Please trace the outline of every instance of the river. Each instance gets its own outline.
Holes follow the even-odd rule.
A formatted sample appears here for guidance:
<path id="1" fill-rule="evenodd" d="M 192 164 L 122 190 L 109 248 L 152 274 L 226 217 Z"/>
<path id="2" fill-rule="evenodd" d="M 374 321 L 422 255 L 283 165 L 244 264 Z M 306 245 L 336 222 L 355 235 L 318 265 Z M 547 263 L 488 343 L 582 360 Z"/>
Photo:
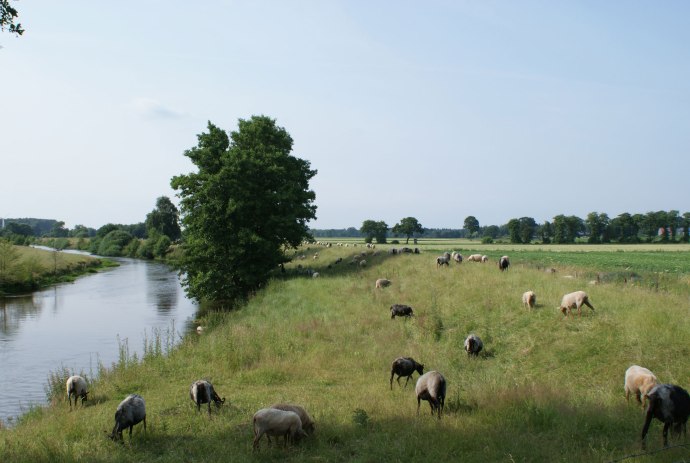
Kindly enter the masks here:
<path id="1" fill-rule="evenodd" d="M 73 283 L 62 284 L 25 296 L 0 298 L 0 418 L 6 425 L 34 404 L 46 404 L 46 389 L 49 374 L 64 367 L 74 374 L 84 373 L 91 378 L 97 375 L 99 362 L 108 368 L 119 359 L 120 344 L 126 341 L 131 355 L 135 353 L 141 358 L 145 338 L 151 339 L 154 331 L 169 332 L 174 326 L 176 340 L 190 328 L 198 306 L 186 297 L 176 274 L 163 264 L 147 261 L 121 258 L 116 260 L 121 266 L 79 278 Z"/>

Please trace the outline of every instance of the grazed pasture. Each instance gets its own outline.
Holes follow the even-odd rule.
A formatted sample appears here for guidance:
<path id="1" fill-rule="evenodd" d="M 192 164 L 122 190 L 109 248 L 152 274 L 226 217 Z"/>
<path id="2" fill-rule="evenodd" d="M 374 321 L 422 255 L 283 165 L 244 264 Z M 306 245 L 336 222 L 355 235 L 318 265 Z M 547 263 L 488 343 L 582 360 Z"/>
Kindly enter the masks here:
<path id="1" fill-rule="evenodd" d="M 366 267 L 351 263 L 353 254 L 368 251 L 360 246 L 301 249 L 292 263 L 242 309 L 228 313 L 208 313 L 201 322 L 208 327 L 202 336 L 190 336 L 170 356 L 151 356 L 142 363 L 125 362 L 92 386 L 94 399 L 86 409 L 70 412 L 62 397 L 51 408 L 32 410 L 16 428 L 0 432 L 0 452 L 12 461 L 469 461 L 608 461 L 641 452 L 638 439 L 644 419 L 639 406 L 624 399 L 623 374 L 634 363 L 651 369 L 660 380 L 690 387 L 688 274 L 669 264 L 678 252 L 569 252 L 542 251 L 533 247 L 504 249 L 449 243 L 423 244 L 421 254 L 389 255 L 381 245 L 379 255 L 366 255 Z M 255 411 L 277 401 L 299 403 L 316 419 L 316 435 L 296 446 L 265 448 L 253 454 L 250 420 Z M 445 376 L 449 385 L 443 419 L 431 418 L 426 402 L 417 418 L 413 381 L 405 388 L 389 385 L 391 360 L 408 355 Z M 124 396 L 135 391 L 147 399 L 149 432 L 135 431 L 131 445 L 118 446 L 104 438 L 102 430 L 112 428 L 114 408 Z M 198 413 L 188 396 L 189 385 L 198 378 L 207 378 L 228 401 L 210 421 L 206 413 Z M 596 310 L 584 309 L 583 317 L 565 319 L 556 309 L 563 294 L 579 289 L 587 291 Z M 435 256 L 450 249 L 475 250 L 491 256 L 489 264 L 465 263 L 436 269 Z M 677 461 L 690 458 L 690 449 L 681 447 L 646 456 L 644 461 Z M 471 331 L 483 338 L 484 349 L 478 358 L 468 358 L 463 349 L 463 340 Z M 413 306 L 415 317 L 390 319 L 389 308 L 394 302 Z M 648 452 L 661 450 L 661 426 L 657 421 L 648 435 Z M 522 307 L 521 294 L 529 288 L 537 293 L 537 307 L 530 312 Z M 632 272 L 638 279 L 601 278 L 598 285 L 592 277 L 605 272 Z M 495 257 L 505 254 L 512 258 L 509 271 L 499 272 Z M 375 279 L 384 277 L 393 281 L 389 288 L 374 289 Z M 320 272 L 319 279 L 306 276 L 306 268 Z M 610 261 L 620 253 L 628 263 Z M 557 273 L 545 273 L 544 267 L 556 267 Z M 659 268 L 670 266 L 660 277 Z"/>

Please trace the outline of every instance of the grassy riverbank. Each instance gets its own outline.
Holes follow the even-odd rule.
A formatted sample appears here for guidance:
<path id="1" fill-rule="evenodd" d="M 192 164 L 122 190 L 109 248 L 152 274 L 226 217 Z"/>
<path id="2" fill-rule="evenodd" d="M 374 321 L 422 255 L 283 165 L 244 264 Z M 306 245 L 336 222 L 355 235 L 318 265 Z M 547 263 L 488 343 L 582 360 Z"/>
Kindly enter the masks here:
<path id="1" fill-rule="evenodd" d="M 622 375 L 634 363 L 649 367 L 662 381 L 690 387 L 688 275 L 670 266 L 663 284 L 648 284 L 673 257 L 671 252 L 653 252 L 632 256 L 614 249 L 584 253 L 561 251 L 558 261 L 549 261 L 551 254 L 532 247 L 486 250 L 486 255 L 510 254 L 513 266 L 501 274 L 494 264 L 465 264 L 436 269 L 436 253 L 456 245 L 425 245 L 422 255 L 368 255 L 366 267 L 346 263 L 365 248 L 337 247 L 302 250 L 306 258 L 289 264 L 287 275 L 273 281 L 238 312 L 207 314 L 204 335 L 188 337 L 166 357 L 153 339 L 143 362 L 135 362 L 123 352 L 120 364 L 92 384 L 88 407 L 70 412 L 61 390 L 52 407 L 32 409 L 14 428 L 0 431 L 0 453 L 5 461 L 58 461 L 111 462 L 162 461 L 560 461 L 575 462 L 608 461 L 641 452 L 638 441 L 644 417 L 638 404 L 625 404 Z M 266 448 L 264 439 L 260 452 L 251 452 L 253 412 L 278 400 L 303 404 L 317 420 L 317 435 L 295 446 Z M 445 416 L 439 421 L 431 417 L 425 402 L 417 419 L 414 386 L 389 388 L 390 362 L 400 355 L 409 356 L 444 374 L 448 382 Z M 137 392 L 147 400 L 147 434 L 137 425 L 131 444 L 117 445 L 107 439 L 102 431 L 112 429 L 115 407 L 127 394 Z M 196 410 L 188 396 L 189 385 L 198 378 L 210 379 L 227 402 L 211 419 Z M 587 290 L 597 311 L 566 320 L 556 309 L 562 294 L 579 289 Z M 471 331 L 483 338 L 486 349 L 478 359 L 467 358 L 461 344 Z M 645 461 L 677 461 L 690 458 L 688 448 L 676 448 L 645 457 Z M 639 275 L 639 280 L 605 279 L 591 285 L 591 276 L 619 268 Z M 413 305 L 416 316 L 411 320 L 390 319 L 389 307 L 393 302 Z M 529 288 L 537 293 L 537 308 L 530 312 L 521 307 L 520 295 Z M 661 448 L 661 427 L 657 421 L 647 437 L 650 453 Z M 394 281 L 391 287 L 376 291 L 374 281 L 382 276 Z M 300 272 L 300 264 L 321 273 L 315 280 Z M 556 274 L 546 274 L 544 267 L 557 267 Z"/>
<path id="2" fill-rule="evenodd" d="M 53 251 L 25 246 L 14 246 L 4 242 L 0 244 L 0 260 L 3 264 L 0 274 L 0 295 L 20 294 L 30 292 L 57 283 L 72 281 L 81 275 L 92 272 L 96 272 L 99 268 L 116 265 L 114 262 L 85 255 Z"/>

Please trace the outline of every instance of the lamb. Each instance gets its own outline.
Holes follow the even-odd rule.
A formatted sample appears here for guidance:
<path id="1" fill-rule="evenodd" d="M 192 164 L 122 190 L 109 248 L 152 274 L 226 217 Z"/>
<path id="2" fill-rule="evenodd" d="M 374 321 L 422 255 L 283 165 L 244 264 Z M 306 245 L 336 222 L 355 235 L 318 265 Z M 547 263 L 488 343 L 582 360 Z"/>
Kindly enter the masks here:
<path id="1" fill-rule="evenodd" d="M 397 316 L 402 316 L 409 317 L 413 316 L 413 311 L 412 307 L 406 305 L 398 304 L 393 304 L 390 309 L 391 313 L 391 320 Z"/>
<path id="2" fill-rule="evenodd" d="M 392 282 L 390 280 L 383 278 L 379 279 L 377 279 L 375 283 L 375 288 L 383 288 L 388 286 L 391 285 Z"/>
<path id="3" fill-rule="evenodd" d="M 304 408 L 298 405 L 279 403 L 270 406 L 269 408 L 281 410 L 286 411 L 291 411 L 295 413 L 299 416 L 301 422 L 302 428 L 305 432 L 305 433 L 310 435 L 315 432 L 315 425 L 314 421 Z"/>
<path id="4" fill-rule="evenodd" d="M 482 260 L 482 255 L 478 254 L 473 254 L 469 256 L 468 255 L 467 261 L 470 262 L 481 262 Z"/>
<path id="5" fill-rule="evenodd" d="M 302 428 L 301 420 L 298 414 L 292 411 L 287 411 L 271 408 L 265 408 L 257 411 L 253 417 L 253 426 L 254 432 L 253 449 L 256 450 L 259 446 L 259 441 L 265 433 L 270 440 L 270 436 L 284 436 L 284 445 L 286 446 L 289 440 L 294 442 L 307 435 Z"/>
<path id="6" fill-rule="evenodd" d="M 523 293 L 522 297 L 522 301 L 524 306 L 530 309 L 534 308 L 536 303 L 536 294 L 532 291 L 531 290 Z"/>
<path id="7" fill-rule="evenodd" d="M 443 411 L 446 392 L 446 380 L 438 371 L 429 371 L 418 378 L 416 385 L 416 394 L 418 403 L 417 414 L 419 416 L 420 400 L 427 400 L 430 404 L 432 416 L 437 410 L 439 420 Z"/>
<path id="8" fill-rule="evenodd" d="M 588 296 L 585 291 L 576 291 L 563 296 L 560 307 L 561 312 L 567 317 L 571 312 L 573 308 L 577 308 L 578 312 L 578 316 L 581 316 L 581 308 L 583 304 L 589 307 L 594 311 L 595 309 L 589 301 Z"/>
<path id="9" fill-rule="evenodd" d="M 680 436 L 681 429 L 686 436 L 687 434 L 686 424 L 690 413 L 690 396 L 686 390 L 681 387 L 670 384 L 662 384 L 654 387 L 646 396 L 649 401 L 641 437 L 642 444 L 642 448 L 646 449 L 646 443 L 645 438 L 651 422 L 653 418 L 656 418 L 664 423 L 663 434 L 663 442 L 665 447 L 668 446 L 668 429 L 673 425 L 672 433 Z"/>
<path id="10" fill-rule="evenodd" d="M 201 404 L 208 404 L 208 415 L 211 416 L 211 402 L 213 402 L 218 409 L 221 405 L 225 403 L 225 398 L 220 398 L 214 389 L 213 385 L 209 382 L 205 380 L 197 380 L 190 386 L 190 398 L 196 405 L 199 412 Z"/>
<path id="11" fill-rule="evenodd" d="M 469 357 L 471 355 L 478 356 L 483 348 L 483 343 L 479 337 L 474 334 L 469 334 L 464 343 L 464 347 Z"/>
<path id="12" fill-rule="evenodd" d="M 626 370 L 624 388 L 626 396 L 626 399 L 629 403 L 629 398 L 632 393 L 638 401 L 644 408 L 647 397 L 647 393 L 659 383 L 655 375 L 648 369 L 637 365 L 633 365 Z"/>
<path id="13" fill-rule="evenodd" d="M 78 375 L 74 375 L 69 377 L 66 382 L 66 390 L 68 398 L 70 409 L 72 408 L 72 404 L 71 397 L 74 396 L 74 406 L 76 407 L 78 398 L 81 398 L 81 403 L 83 407 L 85 402 L 88 398 L 87 384 L 84 378 Z"/>
<path id="14" fill-rule="evenodd" d="M 143 421 L 144 431 L 146 431 L 146 418 L 145 401 L 140 395 L 134 394 L 129 394 L 118 406 L 115 415 L 115 425 L 110 436 L 113 440 L 119 439 L 122 442 L 122 431 L 129 428 L 129 437 L 131 442 L 131 439 L 133 426 Z"/>
<path id="15" fill-rule="evenodd" d="M 444 265 L 449 266 L 450 258 L 451 257 L 445 257 L 447 256 L 443 255 L 436 258 L 436 260 L 437 268 Z"/>
<path id="16" fill-rule="evenodd" d="M 417 371 L 419 375 L 423 374 L 424 365 L 417 362 L 412 358 L 408 357 L 397 357 L 392 363 L 391 368 L 390 387 L 392 391 L 392 384 L 395 373 L 398 375 L 397 381 L 400 386 L 400 377 L 405 376 L 407 377 L 405 388 L 414 372 Z"/>
<path id="17" fill-rule="evenodd" d="M 509 257 L 507 256 L 503 256 L 499 259 L 498 264 L 498 268 L 502 271 L 508 270 L 508 269 L 510 265 Z"/>

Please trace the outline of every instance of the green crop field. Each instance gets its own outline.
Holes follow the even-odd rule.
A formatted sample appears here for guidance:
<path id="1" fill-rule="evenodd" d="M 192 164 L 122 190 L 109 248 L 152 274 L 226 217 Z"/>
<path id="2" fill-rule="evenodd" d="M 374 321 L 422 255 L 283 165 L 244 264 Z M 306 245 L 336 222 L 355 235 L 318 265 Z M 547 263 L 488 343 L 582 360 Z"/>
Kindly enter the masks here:
<path id="1" fill-rule="evenodd" d="M 4 461 L 165 462 L 210 461 L 356 461 L 607 462 L 642 453 L 639 440 L 644 418 L 640 405 L 624 400 L 623 372 L 634 363 L 651 369 L 661 381 L 690 387 L 690 287 L 687 248 L 605 247 L 550 248 L 485 245 L 463 241 L 420 242 L 421 254 L 390 255 L 390 245 L 376 247 L 377 253 L 351 245 L 326 248 L 313 245 L 295 252 L 295 259 L 244 307 L 231 313 L 208 312 L 200 321 L 206 328 L 202 335 L 190 335 L 166 356 L 152 348 L 142 361 L 124 358 L 92 384 L 88 406 L 70 412 L 59 380 L 51 407 L 31 409 L 16 426 L 0 431 L 0 453 Z M 252 414 L 278 400 L 304 405 L 316 421 L 316 435 L 295 445 L 268 447 L 264 438 L 259 452 L 252 452 Z M 448 385 L 443 419 L 433 418 L 425 401 L 418 416 L 413 380 L 406 388 L 389 383 L 391 361 L 399 356 L 409 356 L 444 375 Z M 102 431 L 112 429 L 115 406 L 129 393 L 139 393 L 147 400 L 147 433 L 137 425 L 131 443 L 115 444 Z M 227 403 L 210 417 L 197 412 L 187 393 L 192 381 L 208 378 Z M 653 423 L 648 438 L 647 455 L 625 461 L 688 461 L 690 447 L 662 448 L 660 422 Z M 566 318 L 557 310 L 562 294 L 581 289 L 587 291 L 596 310 L 584 309 L 583 316 Z M 492 259 L 486 264 L 464 262 L 437 269 L 434 257 L 446 250 L 484 253 Z M 481 337 L 486 347 L 478 358 L 468 358 L 461 346 L 469 332 Z M 411 304 L 416 314 L 411 319 L 389 318 L 392 303 Z M 522 307 L 521 294 L 528 289 L 537 293 L 537 307 L 530 311 Z M 507 272 L 499 272 L 495 260 L 506 253 L 513 263 Z M 374 288 L 376 278 L 389 278 L 393 285 L 383 289 Z M 366 265 L 352 264 L 353 255 L 364 252 Z M 306 269 L 317 271 L 321 276 L 311 279 Z"/>

